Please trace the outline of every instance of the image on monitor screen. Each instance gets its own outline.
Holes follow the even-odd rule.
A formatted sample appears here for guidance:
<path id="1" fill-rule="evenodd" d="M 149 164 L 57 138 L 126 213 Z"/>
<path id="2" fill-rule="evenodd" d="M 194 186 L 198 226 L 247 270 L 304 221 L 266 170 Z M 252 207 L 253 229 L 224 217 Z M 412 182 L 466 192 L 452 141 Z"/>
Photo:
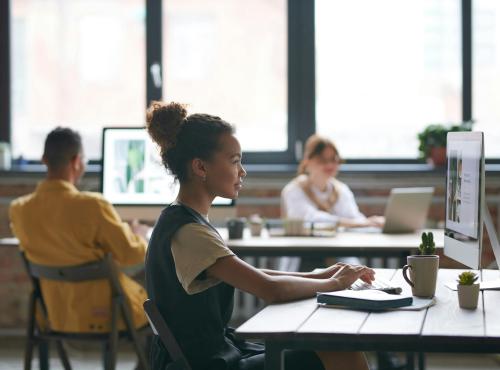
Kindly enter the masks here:
<path id="1" fill-rule="evenodd" d="M 108 128 L 103 129 L 102 160 L 101 187 L 104 197 L 114 205 L 165 205 L 175 200 L 180 186 L 172 174 L 168 173 L 162 164 L 158 148 L 153 142 L 144 128 Z M 218 197 L 214 200 L 213 205 L 231 205 L 234 201 L 224 198 Z"/>
<path id="2" fill-rule="evenodd" d="M 446 209 L 444 247 L 444 254 L 472 268 L 479 268 L 482 243 L 482 234 L 484 199 L 484 141 L 482 132 L 449 132 L 447 138 L 447 164 L 446 201 L 445 205 Z"/>
<path id="3" fill-rule="evenodd" d="M 477 141 L 470 141 L 450 140 L 448 143 L 448 159 L 446 213 L 446 227 L 469 237 L 478 239 L 480 200 L 481 154 L 481 144 Z"/>

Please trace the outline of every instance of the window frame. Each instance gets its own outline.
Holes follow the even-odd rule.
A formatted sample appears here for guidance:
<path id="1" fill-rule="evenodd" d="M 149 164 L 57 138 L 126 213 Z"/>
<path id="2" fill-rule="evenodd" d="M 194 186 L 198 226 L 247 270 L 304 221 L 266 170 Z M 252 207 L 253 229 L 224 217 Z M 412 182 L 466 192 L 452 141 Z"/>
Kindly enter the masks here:
<path id="1" fill-rule="evenodd" d="M 267 165 L 296 165 L 302 156 L 302 148 L 306 139 L 316 131 L 315 92 L 315 1 L 287 0 L 287 80 L 288 150 L 282 151 L 244 152 L 244 162 L 262 169 Z M 10 32 L 10 4 L 12 0 L 0 1 L 0 67 L 0 96 L 4 97 L 0 102 L 0 141 L 11 143 L 12 109 L 11 105 Z M 150 67 L 155 63 L 159 64 L 161 77 L 163 68 L 162 51 L 162 5 L 164 0 L 144 0 L 146 8 L 146 64 L 145 68 L 146 86 L 146 108 L 152 100 L 162 100 L 162 86 L 155 86 Z M 473 119 L 472 94 L 472 0 L 461 0 L 462 88 L 462 120 L 467 121 Z M 374 158 L 366 159 L 361 158 L 353 159 L 346 158 L 348 163 L 357 164 L 382 164 L 388 166 L 406 164 L 423 164 L 423 159 Z M 487 163 L 500 163 L 500 158 L 489 158 Z M 28 163 L 41 163 L 29 159 Z M 97 165 L 101 160 L 91 161 Z"/>

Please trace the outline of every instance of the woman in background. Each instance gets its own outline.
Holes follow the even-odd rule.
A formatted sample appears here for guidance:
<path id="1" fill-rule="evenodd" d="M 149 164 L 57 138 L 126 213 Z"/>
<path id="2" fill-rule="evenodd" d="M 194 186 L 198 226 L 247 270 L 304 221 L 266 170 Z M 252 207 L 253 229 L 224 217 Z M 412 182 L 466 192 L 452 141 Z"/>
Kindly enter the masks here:
<path id="1" fill-rule="evenodd" d="M 264 369 L 264 347 L 244 341 L 236 341 L 227 325 L 232 315 L 234 288 L 253 294 L 269 303 L 295 300 L 314 296 L 318 292 L 346 289 L 359 277 L 368 282 L 374 279 L 374 271 L 364 266 L 337 264 L 319 272 L 303 273 L 289 273 L 255 268 L 235 256 L 209 221 L 208 214 L 213 198 L 220 196 L 233 199 L 237 197 L 246 173 L 242 166 L 240 144 L 233 134 L 233 127 L 218 117 L 205 114 L 188 115 L 184 106 L 176 103 L 153 102 L 147 113 L 147 128 L 151 137 L 160 147 L 163 164 L 180 181 L 180 190 L 176 201 L 164 209 L 155 226 L 148 248 L 146 260 L 146 282 L 148 295 L 154 302 L 169 326 L 192 368 L 196 370 L 223 369 Z M 368 369 L 364 354 L 357 352 L 338 352 L 285 351 L 285 369 Z M 156 336 L 152 344 L 151 365 L 153 369 L 165 369 L 170 360 L 168 353 Z"/>
<path id="2" fill-rule="evenodd" d="M 349 228 L 375 226 L 382 227 L 385 221 L 383 216 L 375 216 L 367 217 L 360 212 L 352 192 L 347 185 L 336 179 L 341 160 L 338 150 L 332 141 L 319 135 L 312 135 L 305 143 L 304 158 L 299 165 L 298 176 L 285 186 L 281 194 L 281 209 L 283 218 L 301 219 L 307 222 L 320 222 L 331 223 L 335 226 L 340 226 Z M 279 270 L 298 271 L 301 258 L 291 258 L 285 257 L 280 260 Z M 350 257 L 344 259 L 344 262 L 359 264 L 359 259 Z"/>
<path id="3" fill-rule="evenodd" d="M 283 216 L 289 218 L 300 218 L 306 221 L 319 222 L 330 222 L 347 228 L 373 226 L 382 227 L 385 221 L 382 216 L 375 216 L 367 217 L 360 212 L 352 192 L 347 185 L 336 179 L 341 160 L 338 150 L 332 141 L 319 135 L 313 135 L 306 141 L 303 159 L 299 166 L 298 176 L 285 186 L 282 192 L 282 208 Z"/>

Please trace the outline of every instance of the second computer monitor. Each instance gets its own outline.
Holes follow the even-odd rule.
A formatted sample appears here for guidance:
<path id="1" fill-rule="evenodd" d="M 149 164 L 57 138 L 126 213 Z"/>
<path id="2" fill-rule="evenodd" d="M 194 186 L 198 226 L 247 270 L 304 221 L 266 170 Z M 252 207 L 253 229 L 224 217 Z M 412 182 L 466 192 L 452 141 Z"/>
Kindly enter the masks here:
<path id="1" fill-rule="evenodd" d="M 144 127 L 134 128 L 104 128 L 103 133 L 101 185 L 103 194 L 107 200 L 116 206 L 163 206 L 174 201 L 179 189 L 179 185 L 172 174 L 168 174 L 162 163 L 159 153 L 159 149 L 152 141 Z M 234 204 L 234 200 L 217 197 L 212 204 L 229 206 Z"/>
<path id="2" fill-rule="evenodd" d="M 447 165 L 446 188 L 446 211 L 444 245 L 444 254 L 476 270 L 480 267 L 480 263 L 483 229 L 483 220 L 485 189 L 484 154 L 484 140 L 482 132 L 449 132 L 447 138 Z"/>

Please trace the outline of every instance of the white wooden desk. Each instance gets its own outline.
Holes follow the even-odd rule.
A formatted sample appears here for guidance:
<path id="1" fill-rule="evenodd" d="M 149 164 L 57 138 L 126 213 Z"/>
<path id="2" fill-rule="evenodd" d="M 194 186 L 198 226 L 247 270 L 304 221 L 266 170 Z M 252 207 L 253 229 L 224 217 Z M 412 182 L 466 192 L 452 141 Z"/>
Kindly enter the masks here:
<path id="1" fill-rule="evenodd" d="M 282 369 L 281 354 L 283 349 L 336 350 L 359 351 L 449 352 L 472 353 L 500 353 L 500 291 L 485 291 L 480 294 L 478 309 L 474 310 L 459 309 L 457 293 L 445 287 L 444 283 L 455 279 L 460 270 L 452 270 L 440 269 L 436 293 L 437 305 L 421 311 L 399 311 L 371 312 L 318 307 L 314 298 L 288 303 L 270 305 L 239 327 L 235 332 L 240 338 L 265 340 L 266 346 L 266 369 Z M 402 279 L 401 270 L 377 269 L 379 275 L 390 279 L 410 293 L 408 285 Z M 488 281 L 499 277 L 499 270 L 482 270 Z M 420 369 L 426 368 L 422 357 L 420 363 Z"/>
<path id="2" fill-rule="evenodd" d="M 226 238 L 228 246 L 239 256 L 317 256 L 321 257 L 334 256 L 392 257 L 400 258 L 401 266 L 406 264 L 406 257 L 416 250 L 421 242 L 421 232 L 410 234 L 394 234 L 347 232 L 339 232 L 333 237 L 310 236 L 300 237 L 270 236 L 266 233 L 259 237 L 252 237 L 247 233 L 243 239 L 227 239 L 227 230 L 221 230 L 221 235 Z M 436 248 L 439 250 L 444 248 L 444 233 L 442 229 L 426 230 L 434 233 Z"/>

